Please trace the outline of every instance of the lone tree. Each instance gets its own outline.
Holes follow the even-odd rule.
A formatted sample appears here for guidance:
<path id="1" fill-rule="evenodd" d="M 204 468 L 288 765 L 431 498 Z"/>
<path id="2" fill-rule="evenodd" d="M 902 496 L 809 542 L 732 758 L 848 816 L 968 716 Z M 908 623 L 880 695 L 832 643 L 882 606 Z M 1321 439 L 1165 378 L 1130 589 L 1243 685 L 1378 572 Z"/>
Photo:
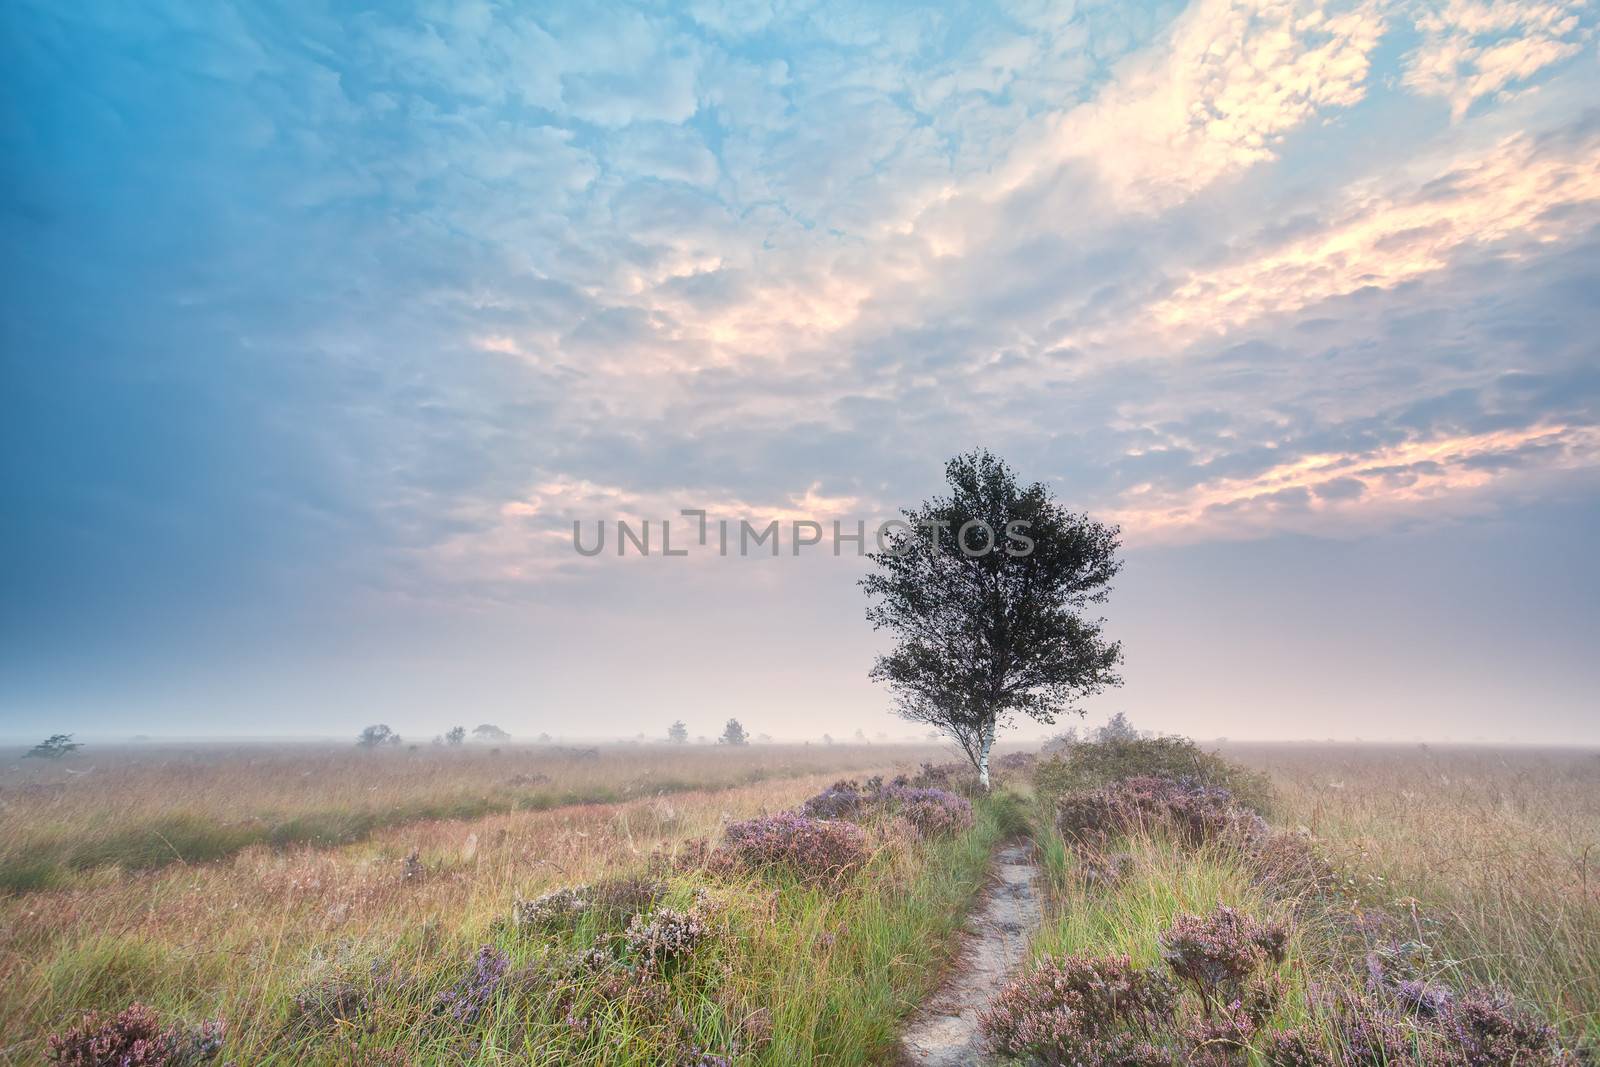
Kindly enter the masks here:
<path id="1" fill-rule="evenodd" d="M 749 743 L 746 731 L 737 719 L 729 718 L 722 734 L 718 739 L 718 744 L 735 745 L 745 745 Z"/>
<path id="2" fill-rule="evenodd" d="M 1009 725 L 1019 712 L 1048 725 L 1062 712 L 1080 712 L 1078 699 L 1121 682 L 1114 671 L 1121 659 L 1120 645 L 1103 637 L 1100 619 L 1085 616 L 1086 607 L 1103 602 L 1120 564 L 1116 557 L 1120 531 L 1060 506 L 1042 482 L 1020 487 L 1010 467 L 985 449 L 950 459 L 945 470 L 951 493 L 902 512 L 907 527 L 894 524 L 870 558 L 875 568 L 861 583 L 869 598 L 868 620 L 894 635 L 894 649 L 878 658 L 870 676 L 891 686 L 902 717 L 934 726 L 958 742 L 976 769 L 984 789 L 989 787 L 989 758 L 998 727 Z"/>
<path id="3" fill-rule="evenodd" d="M 24 754 L 25 758 L 36 758 L 59 759 L 82 747 L 80 743 L 72 742 L 72 734 L 56 734 L 37 744 Z"/>
<path id="4" fill-rule="evenodd" d="M 473 736 L 482 742 L 502 742 L 511 740 L 511 735 L 496 725 L 486 723 L 476 726 L 472 731 Z"/>
<path id="5" fill-rule="evenodd" d="M 686 724 L 682 720 L 677 720 L 670 725 L 667 732 L 667 740 L 672 743 L 677 744 L 683 744 L 687 742 L 688 736 Z"/>
<path id="6" fill-rule="evenodd" d="M 449 745 L 455 746 L 463 744 L 465 740 L 467 732 L 463 726 L 459 725 L 451 728 L 444 736 L 446 741 Z"/>
<path id="7" fill-rule="evenodd" d="M 374 748 L 385 744 L 394 745 L 399 745 L 402 740 L 401 736 L 385 724 L 373 724 L 364 728 L 358 737 L 357 744 L 363 747 Z"/>

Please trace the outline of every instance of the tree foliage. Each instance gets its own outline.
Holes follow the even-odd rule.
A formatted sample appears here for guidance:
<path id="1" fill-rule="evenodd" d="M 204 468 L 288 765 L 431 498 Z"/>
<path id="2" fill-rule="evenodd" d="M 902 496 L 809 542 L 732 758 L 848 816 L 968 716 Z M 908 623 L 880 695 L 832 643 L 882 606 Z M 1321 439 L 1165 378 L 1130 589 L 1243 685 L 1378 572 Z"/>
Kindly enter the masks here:
<path id="1" fill-rule="evenodd" d="M 1104 601 L 1120 564 L 1116 556 L 1120 531 L 1062 507 L 1042 483 L 1019 485 L 1010 467 L 986 449 L 958 455 L 945 466 L 949 492 L 902 513 L 908 528 L 894 527 L 871 558 L 875 568 L 861 583 L 869 598 L 868 620 L 894 637 L 894 648 L 877 659 L 871 677 L 889 685 L 905 718 L 935 726 L 959 744 L 987 784 L 987 759 L 997 730 L 1023 715 L 1047 724 L 1076 707 L 1080 698 L 1119 683 L 1120 645 L 1104 637 L 1101 620 L 1086 615 L 1087 609 Z"/>
<path id="2" fill-rule="evenodd" d="M 475 727 L 472 732 L 473 736 L 481 741 L 492 742 L 502 742 L 511 740 L 511 735 L 496 725 L 484 723 Z"/>
<path id="3" fill-rule="evenodd" d="M 686 724 L 681 720 L 677 720 L 670 725 L 667 732 L 667 738 L 669 742 L 676 744 L 683 744 L 687 742 L 688 738 L 688 734 Z"/>
<path id="4" fill-rule="evenodd" d="M 464 727 L 458 725 L 448 730 L 444 736 L 447 743 L 453 746 L 462 744 L 465 740 L 467 731 Z"/>
<path id="5" fill-rule="evenodd" d="M 749 743 L 748 735 L 740 722 L 736 719 L 730 717 L 722 734 L 718 739 L 718 744 L 735 745 L 745 745 Z"/>
<path id="6" fill-rule="evenodd" d="M 33 747 L 23 756 L 34 758 L 59 759 L 82 747 L 80 743 L 72 742 L 72 734 L 55 734 Z"/>
<path id="7" fill-rule="evenodd" d="M 374 748 L 383 745 L 399 745 L 402 740 L 401 736 L 384 723 L 366 726 L 358 736 L 357 742 L 361 747 Z"/>

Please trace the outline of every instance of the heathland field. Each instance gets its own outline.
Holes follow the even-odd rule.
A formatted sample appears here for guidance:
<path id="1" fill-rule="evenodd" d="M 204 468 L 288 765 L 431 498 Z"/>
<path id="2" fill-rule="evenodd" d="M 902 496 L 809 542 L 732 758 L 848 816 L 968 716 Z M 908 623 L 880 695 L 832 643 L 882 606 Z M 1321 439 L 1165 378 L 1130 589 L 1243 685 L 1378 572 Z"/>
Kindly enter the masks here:
<path id="1" fill-rule="evenodd" d="M 59 761 L 14 760 L 1 772 L 0 1063 L 110 1063 L 103 1050 L 146 1040 L 139 1064 L 835 1064 L 899 1062 L 898 1037 L 907 1020 L 966 960 L 958 936 L 1001 841 L 1032 841 L 1044 908 L 1024 972 L 993 998 L 980 1032 L 1003 1062 L 1453 1064 L 1572 1062 L 1600 1033 L 1600 881 L 1589 865 L 1600 847 L 1600 755 L 1583 751 L 1230 745 L 1219 760 L 1181 743 L 1122 740 L 1003 757 L 995 792 L 984 796 L 938 746 L 558 746 L 362 751 L 325 746 L 88 750 Z M 1108 1006 L 1089 993 L 1111 978 L 1140 995 Z"/>

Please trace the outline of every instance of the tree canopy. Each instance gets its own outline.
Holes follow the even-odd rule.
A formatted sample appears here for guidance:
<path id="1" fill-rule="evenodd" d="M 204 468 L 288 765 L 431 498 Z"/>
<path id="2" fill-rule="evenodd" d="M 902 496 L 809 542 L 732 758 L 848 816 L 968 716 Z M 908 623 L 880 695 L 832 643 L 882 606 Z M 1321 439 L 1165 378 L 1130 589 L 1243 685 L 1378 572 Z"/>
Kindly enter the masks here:
<path id="1" fill-rule="evenodd" d="M 953 457 L 945 466 L 949 493 L 902 512 L 905 524 L 893 526 L 870 557 L 875 568 L 861 583 L 869 598 L 868 621 L 893 635 L 894 647 L 876 660 L 871 677 L 888 684 L 904 717 L 936 727 L 960 744 L 987 787 L 989 754 L 998 728 L 1010 724 L 1020 714 L 1047 724 L 1076 707 L 1080 698 L 1119 683 L 1120 644 L 1104 637 L 1101 619 L 1088 616 L 1087 608 L 1104 602 L 1117 571 L 1120 530 L 1064 508 L 1043 483 L 1020 485 L 1010 467 L 985 449 Z"/>

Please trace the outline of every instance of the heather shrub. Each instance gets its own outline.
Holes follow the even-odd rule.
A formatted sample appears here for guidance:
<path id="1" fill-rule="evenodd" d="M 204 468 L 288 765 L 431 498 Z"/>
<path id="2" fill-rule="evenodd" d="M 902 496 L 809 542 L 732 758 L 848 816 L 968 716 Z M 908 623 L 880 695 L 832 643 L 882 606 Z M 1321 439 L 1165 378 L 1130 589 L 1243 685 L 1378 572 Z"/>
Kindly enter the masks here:
<path id="1" fill-rule="evenodd" d="M 491 945 L 483 945 L 475 956 L 466 973 L 450 988 L 439 994 L 436 1003 L 438 1009 L 456 1021 L 465 1024 L 477 1021 L 493 1002 L 505 978 L 509 965 L 509 956 Z"/>
<path id="2" fill-rule="evenodd" d="M 691 956 L 697 947 L 708 938 L 710 930 L 705 913 L 699 907 L 684 911 L 671 908 L 659 908 L 647 921 L 643 915 L 634 915 L 625 934 L 626 945 L 634 957 L 645 965 L 660 971 L 668 971 Z"/>
<path id="3" fill-rule="evenodd" d="M 968 799 L 944 789 L 928 787 L 890 786 L 875 794 L 875 803 L 884 810 L 907 819 L 922 836 L 948 836 L 970 830 L 974 824 L 973 807 Z"/>
<path id="4" fill-rule="evenodd" d="M 525 931 L 551 932 L 572 927 L 590 908 L 590 891 L 588 886 L 580 885 L 573 887 L 560 887 L 531 900 L 519 897 L 513 902 L 512 923 L 515 928 Z"/>
<path id="5" fill-rule="evenodd" d="M 1334 1067 L 1334 1061 L 1324 1048 L 1321 1038 L 1314 1028 L 1308 1026 L 1288 1029 L 1264 1035 L 1260 1043 L 1261 1053 L 1267 1067 Z"/>
<path id="6" fill-rule="evenodd" d="M 1102 847 L 1108 840 L 1140 830 L 1167 829 L 1191 845 L 1222 841 L 1246 843 L 1266 832 L 1265 823 L 1254 813 L 1236 805 L 1228 790 L 1192 782 L 1140 776 L 1094 790 L 1069 792 L 1057 799 L 1056 826 L 1069 842 L 1090 847 Z"/>
<path id="7" fill-rule="evenodd" d="M 820 819 L 846 819 L 858 821 L 875 818 L 890 819 L 901 818 L 920 836 L 945 836 L 969 830 L 973 824 L 973 810 L 970 800 L 943 787 L 911 785 L 903 777 L 885 786 L 880 779 L 869 781 L 866 789 L 853 780 L 840 781 L 810 798 L 802 806 L 803 815 Z"/>
<path id="8" fill-rule="evenodd" d="M 852 780 L 841 780 L 803 803 L 802 810 L 805 815 L 821 819 L 837 819 L 852 818 L 860 812 L 866 799 L 858 783 Z"/>
<path id="9" fill-rule="evenodd" d="M 1552 1064 L 1576 1061 L 1565 1058 L 1555 1032 L 1542 1018 L 1516 1004 L 1506 992 L 1495 989 L 1481 989 L 1462 994 L 1440 1014 L 1446 1039 L 1458 1050 L 1460 1062 L 1468 1067 L 1495 1067 L 1508 1064 Z"/>
<path id="10" fill-rule="evenodd" d="M 113 1017 L 90 1013 L 64 1034 L 52 1035 L 48 1040 L 50 1062 L 65 1067 L 191 1067 L 213 1061 L 222 1049 L 225 1024 L 213 1020 L 193 1029 L 177 1023 L 163 1026 L 157 1013 L 146 1005 L 135 1003 Z"/>
<path id="11" fill-rule="evenodd" d="M 1271 788 L 1265 776 L 1203 749 L 1190 739 L 1174 736 L 1144 737 L 1122 733 L 1109 733 L 1092 740 L 1066 740 L 1052 757 L 1037 763 L 1033 776 L 1036 793 L 1047 803 L 1068 792 L 1091 791 L 1133 778 L 1162 778 L 1224 789 L 1242 806 L 1262 814 L 1270 808 Z"/>
<path id="12" fill-rule="evenodd" d="M 1241 1067 L 1248 1062 L 1247 1056 L 1257 1029 L 1257 1021 L 1236 1002 L 1225 1006 L 1214 1012 L 1190 1020 L 1183 1029 L 1182 1033 L 1189 1046 L 1189 1053 L 1184 1063 L 1201 1067 Z"/>
<path id="13" fill-rule="evenodd" d="M 1221 905 L 1209 916 L 1179 915 L 1160 937 L 1161 955 L 1177 977 L 1196 991 L 1209 1015 L 1226 1006 L 1245 1003 L 1247 997 L 1258 1001 L 1260 995 L 1251 989 L 1250 980 L 1267 967 L 1283 962 L 1286 954 L 1288 931 L 1282 923 L 1263 923 L 1226 905 Z"/>
<path id="14" fill-rule="evenodd" d="M 1044 959 L 1005 986 L 980 1016 L 980 1028 L 990 1046 L 1001 1054 L 1034 1057 L 1051 1065 L 1171 1064 L 1171 1056 L 1153 1045 L 1154 1039 L 1172 1019 L 1177 996 L 1169 979 L 1158 970 L 1136 968 L 1126 956 L 1098 958 L 1070 956 Z"/>
<path id="15" fill-rule="evenodd" d="M 869 856 L 867 837 L 858 826 L 843 820 L 822 820 L 791 811 L 729 824 L 725 829 L 723 840 L 707 859 L 707 865 L 714 870 L 760 871 L 783 870 L 806 884 L 836 883 L 848 877 L 865 864 Z"/>
<path id="16" fill-rule="evenodd" d="M 1318 990 L 1323 1016 L 1329 1020 L 1329 1028 L 1343 1063 L 1353 1067 L 1440 1067 L 1451 1062 L 1441 1042 L 1433 1035 L 1418 1028 L 1403 1015 L 1376 998 L 1350 989 L 1337 988 L 1333 990 Z"/>

